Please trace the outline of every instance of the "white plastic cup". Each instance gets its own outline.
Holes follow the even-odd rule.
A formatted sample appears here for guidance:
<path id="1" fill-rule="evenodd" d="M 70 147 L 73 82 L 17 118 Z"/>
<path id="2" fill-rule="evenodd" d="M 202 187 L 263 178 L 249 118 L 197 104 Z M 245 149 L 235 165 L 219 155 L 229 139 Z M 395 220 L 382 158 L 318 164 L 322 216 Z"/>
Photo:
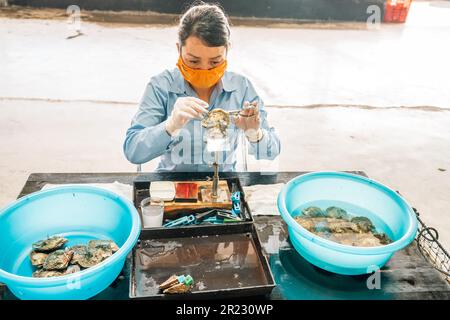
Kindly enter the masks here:
<path id="1" fill-rule="evenodd" d="M 142 200 L 140 205 L 142 217 L 144 228 L 153 228 L 162 226 L 164 211 L 164 201 L 157 199 L 152 199 L 150 197 Z"/>

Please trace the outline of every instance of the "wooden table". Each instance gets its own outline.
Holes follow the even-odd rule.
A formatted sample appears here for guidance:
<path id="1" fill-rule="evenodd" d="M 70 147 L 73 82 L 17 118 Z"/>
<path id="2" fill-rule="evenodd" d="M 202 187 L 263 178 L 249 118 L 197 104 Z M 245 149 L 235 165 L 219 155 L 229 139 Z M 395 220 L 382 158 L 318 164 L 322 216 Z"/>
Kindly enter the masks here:
<path id="1" fill-rule="evenodd" d="M 450 285 L 432 265 L 419 254 L 416 241 L 406 248 L 396 253 L 381 271 L 380 276 L 380 289 L 367 289 L 368 276 L 343 276 L 330 273 L 315 267 L 304 260 L 291 246 L 287 238 L 286 223 L 278 216 L 254 216 L 255 225 L 264 250 L 268 258 L 277 286 L 272 292 L 271 299 L 446 299 L 450 299 Z M 18 197 L 40 190 L 46 183 L 56 184 L 73 183 L 111 183 L 115 181 L 131 185 L 137 176 L 147 176 L 153 180 L 170 180 L 174 177 L 174 173 L 35 173 L 30 175 Z M 252 172 L 243 173 L 222 173 L 220 177 L 239 177 L 243 186 L 259 184 L 285 183 L 291 179 L 306 172 L 283 172 L 268 174 Z M 128 260 L 121 274 L 113 284 L 93 299 L 128 299 L 129 262 Z M 3 285 L 0 289 L 0 299 L 16 299 Z M 186 173 L 186 177 L 193 179 L 204 177 L 204 173 Z M 366 175 L 362 172 L 351 172 L 357 174 Z"/>

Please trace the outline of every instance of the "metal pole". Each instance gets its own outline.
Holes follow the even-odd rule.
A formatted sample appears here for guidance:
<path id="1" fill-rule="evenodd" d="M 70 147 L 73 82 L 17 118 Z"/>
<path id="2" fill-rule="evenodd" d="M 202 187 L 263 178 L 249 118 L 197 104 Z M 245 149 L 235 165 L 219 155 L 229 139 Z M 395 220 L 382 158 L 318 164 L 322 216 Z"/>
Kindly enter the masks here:
<path id="1" fill-rule="evenodd" d="M 213 184 L 212 193 L 212 197 L 216 199 L 218 198 L 218 184 L 219 180 L 218 167 L 218 151 L 215 151 L 215 160 L 213 164 L 214 169 Z"/>
<path id="2" fill-rule="evenodd" d="M 247 149 L 247 140 L 243 131 L 241 130 L 240 134 L 242 151 L 243 169 L 244 173 L 248 171 L 247 154 L 248 150 Z"/>

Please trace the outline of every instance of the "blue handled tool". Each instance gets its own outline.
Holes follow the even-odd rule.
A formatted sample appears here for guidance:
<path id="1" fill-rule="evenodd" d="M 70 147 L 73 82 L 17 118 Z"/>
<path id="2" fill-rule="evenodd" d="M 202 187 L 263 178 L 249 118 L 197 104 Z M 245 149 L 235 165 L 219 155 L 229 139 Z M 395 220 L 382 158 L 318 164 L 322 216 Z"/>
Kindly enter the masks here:
<path id="1" fill-rule="evenodd" d="M 231 200 L 233 202 L 240 202 L 240 192 L 238 191 L 236 191 L 232 193 Z"/>
<path id="2" fill-rule="evenodd" d="M 163 227 L 167 227 L 168 228 L 177 226 L 188 225 L 193 223 L 194 221 L 195 223 L 195 216 L 193 215 L 188 215 L 190 216 L 185 216 L 169 222 L 163 225 Z"/>
<path id="3" fill-rule="evenodd" d="M 210 217 L 206 219 L 203 222 L 214 224 L 223 224 L 223 220 L 216 217 Z"/>
<path id="4" fill-rule="evenodd" d="M 233 214 L 230 214 L 226 212 L 222 211 L 218 211 L 217 216 L 218 218 L 236 221 L 241 221 L 242 219 Z"/>
<path id="5" fill-rule="evenodd" d="M 182 217 L 175 220 L 173 220 L 163 225 L 163 227 L 172 227 L 179 226 L 188 225 L 201 222 L 208 218 L 212 216 L 216 213 L 215 209 L 193 215 L 191 215 Z"/>
<path id="6" fill-rule="evenodd" d="M 240 192 L 238 191 L 234 191 L 236 192 L 233 192 L 231 197 L 232 205 L 232 213 L 236 216 L 240 216 L 241 212 L 241 207 Z"/>

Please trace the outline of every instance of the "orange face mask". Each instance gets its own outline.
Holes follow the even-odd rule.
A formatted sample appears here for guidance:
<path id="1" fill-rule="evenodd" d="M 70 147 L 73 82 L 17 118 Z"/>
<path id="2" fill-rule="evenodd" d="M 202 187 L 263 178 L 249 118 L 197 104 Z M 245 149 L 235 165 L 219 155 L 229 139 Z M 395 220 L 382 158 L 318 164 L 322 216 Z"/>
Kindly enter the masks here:
<path id="1" fill-rule="evenodd" d="M 187 81 L 195 87 L 207 89 L 215 85 L 223 76 L 227 66 L 227 62 L 226 60 L 215 68 L 207 70 L 195 69 L 191 68 L 185 64 L 180 54 L 177 64 L 178 67 L 185 80 Z"/>

